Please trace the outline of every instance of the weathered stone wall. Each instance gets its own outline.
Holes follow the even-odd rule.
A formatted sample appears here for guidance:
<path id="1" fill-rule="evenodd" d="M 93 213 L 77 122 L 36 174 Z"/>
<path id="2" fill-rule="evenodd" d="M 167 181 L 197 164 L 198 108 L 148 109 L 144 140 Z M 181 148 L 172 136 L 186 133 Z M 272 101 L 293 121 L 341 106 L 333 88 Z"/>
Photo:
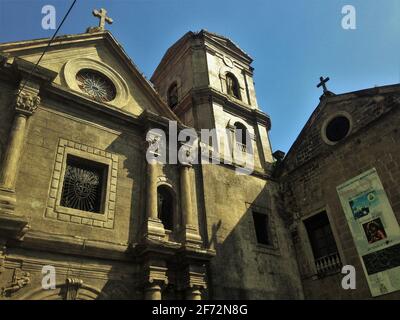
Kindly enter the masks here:
<path id="1" fill-rule="evenodd" d="M 20 282 L 25 279 L 30 281 L 10 294 L 4 294 L 0 299 L 26 299 L 43 300 L 66 299 L 66 285 L 67 279 L 75 279 L 82 282 L 82 285 L 78 291 L 78 299 L 143 299 L 142 282 L 141 284 L 142 274 L 141 269 L 139 265 L 126 262 L 125 263 L 116 261 L 99 259 L 93 259 L 71 255 L 66 256 L 54 253 L 14 248 L 8 249 L 4 272 L 0 276 L 0 288 L 9 288 L 17 283 L 13 281 L 16 277 Z M 42 281 L 45 275 L 48 274 L 48 269 L 43 269 L 47 272 L 42 273 L 42 267 L 51 266 L 55 267 L 56 273 L 56 289 L 42 290 Z"/>
<path id="2" fill-rule="evenodd" d="M 168 91 L 171 85 L 175 83 L 177 84 L 179 102 L 185 98 L 193 88 L 197 88 L 207 86 L 208 82 L 207 68 L 206 64 L 204 51 L 195 46 L 201 44 L 200 39 L 185 41 L 175 50 L 174 54 L 166 54 L 165 60 L 157 71 L 152 77 L 152 80 L 158 92 L 163 100 L 167 103 L 168 97 Z"/>
<path id="3" fill-rule="evenodd" d="M 87 109 L 78 102 L 64 101 L 42 94 L 41 105 L 28 120 L 25 143 L 19 162 L 16 187 L 17 203 L 15 214 L 24 216 L 29 220 L 30 230 L 22 242 L 7 246 L 3 268 L 5 272 L 0 272 L 0 288 L 7 288 L 13 285 L 13 273 L 29 273 L 29 283 L 10 296 L 6 295 L 1 297 L 14 299 L 23 298 L 35 299 L 44 298 L 46 294 L 40 289 L 42 265 L 51 265 L 56 268 L 57 284 L 61 291 L 48 292 L 51 298 L 63 297 L 66 278 L 70 277 L 82 280 L 88 291 L 91 298 L 102 298 L 143 299 L 143 272 L 141 264 L 135 261 L 129 250 L 142 238 L 146 196 L 146 169 L 144 131 L 142 127 L 124 123 L 118 120 L 93 110 Z M 62 169 L 67 149 L 71 150 L 83 158 L 100 157 L 110 161 L 109 174 L 111 178 L 106 188 L 110 193 L 110 204 L 107 221 L 102 221 L 103 214 L 90 214 L 86 217 L 66 213 L 57 208 L 56 203 L 59 199 L 62 186 Z M 13 108 L 14 89 L 2 84 L 0 107 L 3 112 L 1 117 L 2 149 L 7 145 L 10 127 L 15 112 Z M 175 221 L 179 220 L 181 214 L 179 200 L 179 168 L 175 166 L 157 167 L 157 184 L 168 184 L 175 190 L 177 203 Z"/>
<path id="4" fill-rule="evenodd" d="M 277 190 L 274 182 L 253 176 L 237 175 L 232 168 L 214 165 L 203 165 L 204 194 L 208 241 L 211 248 L 215 248 L 217 255 L 211 262 L 211 290 L 213 298 L 218 299 L 298 299 L 302 298 L 302 292 L 294 250 L 289 234 L 276 210 L 275 197 Z M 273 240 L 273 246 L 264 246 L 257 243 L 253 221 L 252 210 L 267 214 L 270 220 L 270 235 Z"/>
<path id="5" fill-rule="evenodd" d="M 142 146 L 142 138 L 138 132 L 125 129 L 89 114 L 74 113 L 71 109 L 67 114 L 65 109 L 72 108 L 72 105 L 66 105 L 54 108 L 51 101 L 43 99 L 42 107 L 31 117 L 28 130 L 25 149 L 20 161 L 20 168 L 16 187 L 18 200 L 17 213 L 29 215 L 32 230 L 48 232 L 92 239 L 126 245 L 130 241 L 129 237 L 136 236 L 140 213 L 143 209 L 144 203 L 142 196 L 143 192 L 143 173 L 145 165 Z M 107 153 L 117 156 L 117 179 L 114 224 L 106 228 L 102 225 L 93 225 L 93 221 L 72 221 L 61 213 L 54 219 L 46 214 L 47 203 L 52 196 L 50 191 L 51 187 L 53 171 L 58 169 L 55 166 L 56 158 L 64 156 L 57 153 L 60 139 L 64 139 L 75 148 L 75 144 L 86 146 L 88 151 L 82 152 L 82 158 L 91 154 L 90 150 L 95 150 L 99 153 Z"/>
<path id="6" fill-rule="evenodd" d="M 377 171 L 398 221 L 400 221 L 400 191 L 398 186 L 400 179 L 400 135 L 399 128 L 400 118 L 398 86 L 373 89 L 327 99 L 317 108 L 285 159 L 283 173 L 281 179 L 284 202 L 284 212 L 288 215 L 292 230 L 306 298 L 327 299 L 352 298 L 370 298 L 371 296 L 356 248 L 336 191 L 337 186 L 354 177 L 374 167 Z M 319 279 L 317 277 L 311 248 L 303 221 L 307 217 L 326 209 L 342 262 L 355 266 L 357 277 L 357 290 L 342 290 L 341 285 L 342 274 L 338 274 Z M 346 138 L 335 145 L 326 145 L 321 136 L 321 130 L 325 120 L 343 110 L 351 116 L 352 130 Z M 399 299 L 399 292 L 379 297 L 385 299 Z"/>
<path id="7" fill-rule="evenodd" d="M 289 235 L 275 207 L 274 199 L 277 193 L 275 183 L 269 181 L 266 177 L 237 175 L 233 166 L 217 165 L 202 165 L 196 167 L 195 173 L 197 213 L 200 232 L 207 247 L 216 250 L 216 257 L 211 260 L 209 276 L 209 296 L 216 299 L 251 299 L 302 298 L 302 290 L 293 249 Z M 167 99 L 167 89 L 176 80 L 181 103 L 174 110 L 186 124 L 193 125 L 197 130 L 218 128 L 218 140 L 222 161 L 224 156 L 224 148 L 227 141 L 225 134 L 227 129 L 231 130 L 228 137 L 231 150 L 236 147 L 234 136 L 234 124 L 239 122 L 247 127 L 254 156 L 254 170 L 260 174 L 265 172 L 266 164 L 273 162 L 266 123 L 258 122 L 254 114 L 258 107 L 255 94 L 249 58 L 239 57 L 242 53 L 236 48 L 235 54 L 222 44 L 222 39 L 210 40 L 211 35 L 187 36 L 169 49 L 152 78 L 162 98 Z M 257 244 L 253 223 L 252 210 L 267 214 L 272 223 L 270 231 L 275 243 L 268 247 Z M 225 76 L 227 72 L 233 73 L 239 82 L 241 99 L 236 99 L 227 95 Z M 191 57 L 190 65 L 186 57 Z M 185 100 L 186 94 L 190 97 Z M 219 99 L 214 99 L 215 94 Z"/>

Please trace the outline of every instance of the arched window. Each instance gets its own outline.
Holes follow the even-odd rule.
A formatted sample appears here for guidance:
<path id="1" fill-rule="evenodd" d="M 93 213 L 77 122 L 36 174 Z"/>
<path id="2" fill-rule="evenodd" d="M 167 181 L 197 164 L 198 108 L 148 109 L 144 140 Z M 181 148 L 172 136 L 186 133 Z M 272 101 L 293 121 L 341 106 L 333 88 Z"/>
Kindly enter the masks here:
<path id="1" fill-rule="evenodd" d="M 158 211 L 158 217 L 162 222 L 166 230 L 173 230 L 174 203 L 174 198 L 172 192 L 168 186 L 162 185 L 157 188 Z"/>
<path id="2" fill-rule="evenodd" d="M 226 76 L 226 81 L 227 91 L 228 95 L 232 96 L 238 99 L 240 99 L 240 90 L 238 81 L 234 75 L 230 73 L 227 73 Z"/>
<path id="3" fill-rule="evenodd" d="M 175 107 L 178 103 L 178 91 L 177 84 L 176 82 L 172 84 L 168 90 L 168 105 L 171 109 Z"/>
<path id="4" fill-rule="evenodd" d="M 251 151 L 252 150 L 247 150 L 247 147 L 251 148 L 250 140 L 250 136 L 246 126 L 239 122 L 237 122 L 234 124 L 235 130 L 235 138 L 237 146 L 241 148 L 243 152 L 247 151 Z M 249 142 L 249 147 L 248 145 Z"/>

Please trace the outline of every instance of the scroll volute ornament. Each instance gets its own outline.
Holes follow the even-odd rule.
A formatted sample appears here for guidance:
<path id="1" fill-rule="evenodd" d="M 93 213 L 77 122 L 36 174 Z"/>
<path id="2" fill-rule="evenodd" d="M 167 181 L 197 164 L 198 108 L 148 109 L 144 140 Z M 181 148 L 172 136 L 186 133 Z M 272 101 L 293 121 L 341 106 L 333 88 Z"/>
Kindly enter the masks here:
<path id="1" fill-rule="evenodd" d="M 15 101 L 15 108 L 17 112 L 24 114 L 28 116 L 32 115 L 36 110 L 41 100 L 39 96 L 37 94 L 29 92 L 24 91 L 20 91 L 16 96 Z"/>
<path id="2" fill-rule="evenodd" d="M 66 280 L 66 290 L 64 298 L 66 300 L 77 300 L 78 294 L 79 289 L 83 286 L 83 280 L 75 278 L 69 278 L 67 279 Z"/>
<path id="3" fill-rule="evenodd" d="M 12 279 L 8 286 L 2 288 L 0 292 L 0 296 L 10 297 L 11 296 L 18 291 L 31 283 L 31 279 L 30 278 L 31 276 L 29 272 L 22 271 L 21 269 L 17 268 L 18 269 L 14 269 L 14 271 Z"/>

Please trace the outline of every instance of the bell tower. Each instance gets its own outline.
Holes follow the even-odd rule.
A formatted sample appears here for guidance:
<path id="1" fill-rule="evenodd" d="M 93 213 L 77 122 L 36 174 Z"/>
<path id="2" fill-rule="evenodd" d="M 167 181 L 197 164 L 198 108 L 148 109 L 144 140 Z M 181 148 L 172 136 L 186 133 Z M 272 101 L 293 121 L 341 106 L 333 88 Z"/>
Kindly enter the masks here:
<path id="1" fill-rule="evenodd" d="M 271 126 L 269 116 L 260 110 L 256 97 L 253 78 L 252 58 L 228 38 L 201 29 L 201 32 L 188 32 L 168 49 L 154 73 L 151 79 L 161 97 L 185 124 L 198 130 L 203 129 L 217 129 L 217 132 L 231 131 L 232 145 L 244 149 L 243 142 L 234 141 L 239 136 L 236 131 L 243 130 L 250 139 L 251 149 L 254 154 L 254 164 L 256 169 L 262 171 L 269 171 L 273 160 L 268 133 Z"/>

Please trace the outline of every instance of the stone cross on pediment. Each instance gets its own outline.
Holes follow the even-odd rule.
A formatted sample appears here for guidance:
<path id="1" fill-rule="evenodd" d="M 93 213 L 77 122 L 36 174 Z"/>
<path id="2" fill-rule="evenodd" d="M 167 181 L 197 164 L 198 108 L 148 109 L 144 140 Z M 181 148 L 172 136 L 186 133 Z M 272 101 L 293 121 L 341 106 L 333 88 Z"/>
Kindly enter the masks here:
<path id="1" fill-rule="evenodd" d="M 101 10 L 94 9 L 92 12 L 93 16 L 99 18 L 99 25 L 98 27 L 94 27 L 88 28 L 88 32 L 93 32 L 104 31 L 105 29 L 105 25 L 106 23 L 111 24 L 113 23 L 113 19 L 107 16 L 107 10 L 103 8 L 99 9 Z"/>

